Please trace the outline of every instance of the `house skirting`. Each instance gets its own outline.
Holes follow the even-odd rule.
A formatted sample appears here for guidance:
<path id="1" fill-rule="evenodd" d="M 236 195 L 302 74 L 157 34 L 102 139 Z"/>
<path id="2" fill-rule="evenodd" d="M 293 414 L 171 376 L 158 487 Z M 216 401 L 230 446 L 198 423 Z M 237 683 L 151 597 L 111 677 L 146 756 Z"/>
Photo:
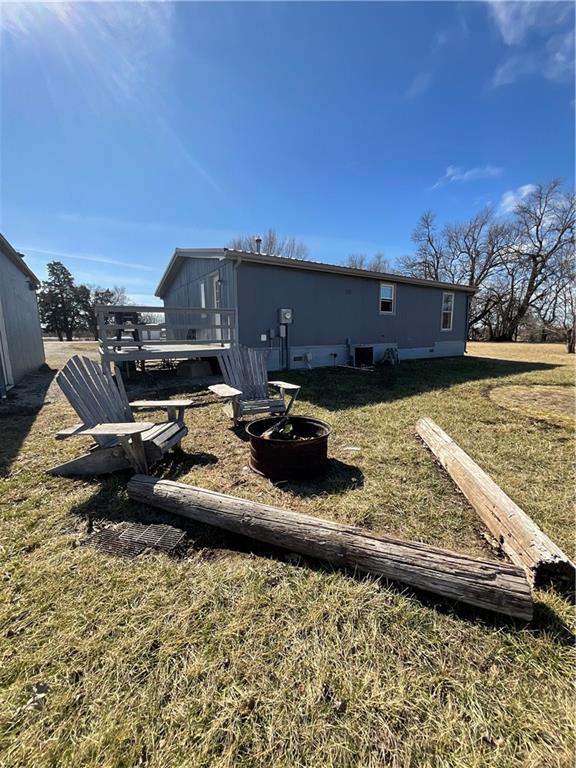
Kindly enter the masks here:
<path id="1" fill-rule="evenodd" d="M 318 345 L 290 347 L 290 369 L 303 369 L 323 367 L 330 367 L 349 364 L 350 358 L 350 348 L 345 344 L 342 345 Z M 374 360 L 377 364 L 384 356 L 386 349 L 393 348 L 397 349 L 400 360 L 451 357 L 462 356 L 465 352 L 465 341 L 439 341 L 428 347 L 408 348 L 399 346 L 394 342 L 373 344 L 374 352 Z M 269 351 L 268 362 L 268 371 L 280 370 L 281 366 L 279 349 L 273 348 Z"/>
<path id="2" fill-rule="evenodd" d="M 430 347 L 412 348 L 398 348 L 398 352 L 400 360 L 405 360 L 427 358 L 435 358 L 463 356 L 465 353 L 465 341 L 439 341 Z"/>

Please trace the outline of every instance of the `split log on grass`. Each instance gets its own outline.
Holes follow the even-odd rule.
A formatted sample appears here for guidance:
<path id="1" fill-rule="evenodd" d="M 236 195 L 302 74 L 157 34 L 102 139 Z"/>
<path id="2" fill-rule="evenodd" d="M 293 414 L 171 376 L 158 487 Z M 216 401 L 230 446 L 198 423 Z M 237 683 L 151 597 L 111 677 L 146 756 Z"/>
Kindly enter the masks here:
<path id="1" fill-rule="evenodd" d="M 134 475 L 128 485 L 128 494 L 131 499 L 276 546 L 346 567 L 375 574 L 452 599 L 517 618 L 528 620 L 532 619 L 533 607 L 529 586 L 521 569 L 507 564 L 478 560 L 468 556 L 414 542 L 385 537 L 377 537 L 357 528 L 175 482 L 142 475 Z"/>
<path id="2" fill-rule="evenodd" d="M 573 587 L 576 571 L 574 564 L 514 501 L 508 497 L 500 487 L 429 417 L 418 420 L 416 427 L 417 432 L 472 505 L 502 550 L 513 563 L 523 568 L 530 583 L 537 587 L 555 583 L 564 583 Z"/>

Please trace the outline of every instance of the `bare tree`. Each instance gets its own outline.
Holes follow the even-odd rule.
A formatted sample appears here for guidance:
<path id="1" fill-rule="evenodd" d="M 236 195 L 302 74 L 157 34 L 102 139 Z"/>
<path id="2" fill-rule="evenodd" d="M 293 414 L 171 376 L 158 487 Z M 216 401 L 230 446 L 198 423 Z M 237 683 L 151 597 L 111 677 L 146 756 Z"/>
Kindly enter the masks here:
<path id="1" fill-rule="evenodd" d="M 556 335 L 560 332 L 566 344 L 567 353 L 575 353 L 576 301 L 576 262 L 573 253 L 567 252 L 559 259 L 557 275 L 554 275 L 547 290 L 541 292 L 541 299 L 533 313 L 539 323 L 542 342 L 551 334 Z"/>
<path id="2" fill-rule="evenodd" d="M 568 307 L 570 302 L 566 263 L 573 263 L 575 206 L 574 196 L 563 191 L 560 180 L 538 186 L 516 206 L 511 218 L 497 219 L 492 209 L 486 209 L 464 223 L 446 225 L 439 233 L 436 227 L 433 214 L 427 211 L 420 219 L 413 233 L 417 253 L 400 259 L 400 270 L 413 276 L 474 286 L 477 290 L 472 302 L 469 320 L 470 330 L 494 340 L 516 340 L 523 321 L 546 316 L 547 321 L 563 312 L 565 328 L 569 325 L 569 311 L 560 310 L 561 305 Z"/>
<path id="3" fill-rule="evenodd" d="M 404 273 L 418 278 L 440 281 L 445 279 L 445 260 L 442 240 L 435 227 L 435 216 L 431 211 L 427 211 L 420 218 L 411 238 L 416 245 L 416 254 L 402 257 L 399 261 L 400 270 Z"/>
<path id="4" fill-rule="evenodd" d="M 402 257 L 400 261 L 401 272 L 425 279 L 470 285 L 478 289 L 471 303 L 469 322 L 471 328 L 484 321 L 493 310 L 498 301 L 498 292 L 494 290 L 492 280 L 501 266 L 510 238 L 509 226 L 504 222 L 496 221 L 492 210 L 487 208 L 464 223 L 446 225 L 440 233 L 436 230 L 433 213 L 427 211 L 420 219 L 411 237 L 417 246 L 416 254 Z"/>
<path id="5" fill-rule="evenodd" d="M 114 285 L 111 290 L 112 296 L 111 304 L 121 306 L 128 305 L 134 303 L 128 298 L 125 287 L 121 286 Z"/>
<path id="6" fill-rule="evenodd" d="M 499 333 L 495 340 L 513 340 L 517 334 L 519 327 L 531 308 L 538 310 L 552 286 L 563 280 L 564 262 L 574 256 L 575 199 L 573 194 L 565 193 L 558 179 L 544 185 L 540 184 L 515 207 L 513 222 L 513 239 L 507 251 L 504 265 L 509 276 L 509 288 L 501 303 L 501 319 Z"/>
<path id="7" fill-rule="evenodd" d="M 293 237 L 283 236 L 279 235 L 274 229 L 269 229 L 261 238 L 261 252 L 270 255 L 278 255 L 290 258 L 304 260 L 308 259 L 308 249 L 305 243 Z M 228 243 L 228 247 L 233 249 L 251 252 L 256 252 L 258 249 L 256 239 L 258 235 L 237 236 Z"/>
<path id="8" fill-rule="evenodd" d="M 344 262 L 345 266 L 356 269 L 385 273 L 390 272 L 391 267 L 383 252 L 377 252 L 370 258 L 365 254 L 350 254 Z"/>

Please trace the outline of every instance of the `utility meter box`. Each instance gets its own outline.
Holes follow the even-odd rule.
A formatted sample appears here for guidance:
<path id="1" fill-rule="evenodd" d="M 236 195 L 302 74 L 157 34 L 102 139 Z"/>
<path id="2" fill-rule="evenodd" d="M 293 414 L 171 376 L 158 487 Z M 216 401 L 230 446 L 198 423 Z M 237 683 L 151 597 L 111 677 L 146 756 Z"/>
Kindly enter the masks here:
<path id="1" fill-rule="evenodd" d="M 279 315 L 279 324 L 292 324 L 293 320 L 293 310 L 289 308 L 278 309 Z"/>

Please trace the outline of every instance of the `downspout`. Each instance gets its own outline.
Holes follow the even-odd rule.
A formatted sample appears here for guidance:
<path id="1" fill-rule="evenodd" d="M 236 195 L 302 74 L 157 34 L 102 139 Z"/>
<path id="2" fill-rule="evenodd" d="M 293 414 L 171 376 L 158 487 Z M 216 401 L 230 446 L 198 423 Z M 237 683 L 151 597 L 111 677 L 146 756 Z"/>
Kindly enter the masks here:
<path id="1" fill-rule="evenodd" d="M 465 355 L 467 351 L 467 343 L 469 335 L 469 326 L 470 306 L 472 297 L 471 294 L 467 293 L 466 296 L 465 322 L 465 330 L 464 351 Z"/>
<path id="2" fill-rule="evenodd" d="M 237 255 L 233 263 L 233 275 L 234 307 L 235 311 L 234 318 L 235 325 L 234 334 L 232 345 L 239 345 L 239 324 L 238 279 L 237 275 L 238 269 L 242 261 L 242 255 Z"/>

